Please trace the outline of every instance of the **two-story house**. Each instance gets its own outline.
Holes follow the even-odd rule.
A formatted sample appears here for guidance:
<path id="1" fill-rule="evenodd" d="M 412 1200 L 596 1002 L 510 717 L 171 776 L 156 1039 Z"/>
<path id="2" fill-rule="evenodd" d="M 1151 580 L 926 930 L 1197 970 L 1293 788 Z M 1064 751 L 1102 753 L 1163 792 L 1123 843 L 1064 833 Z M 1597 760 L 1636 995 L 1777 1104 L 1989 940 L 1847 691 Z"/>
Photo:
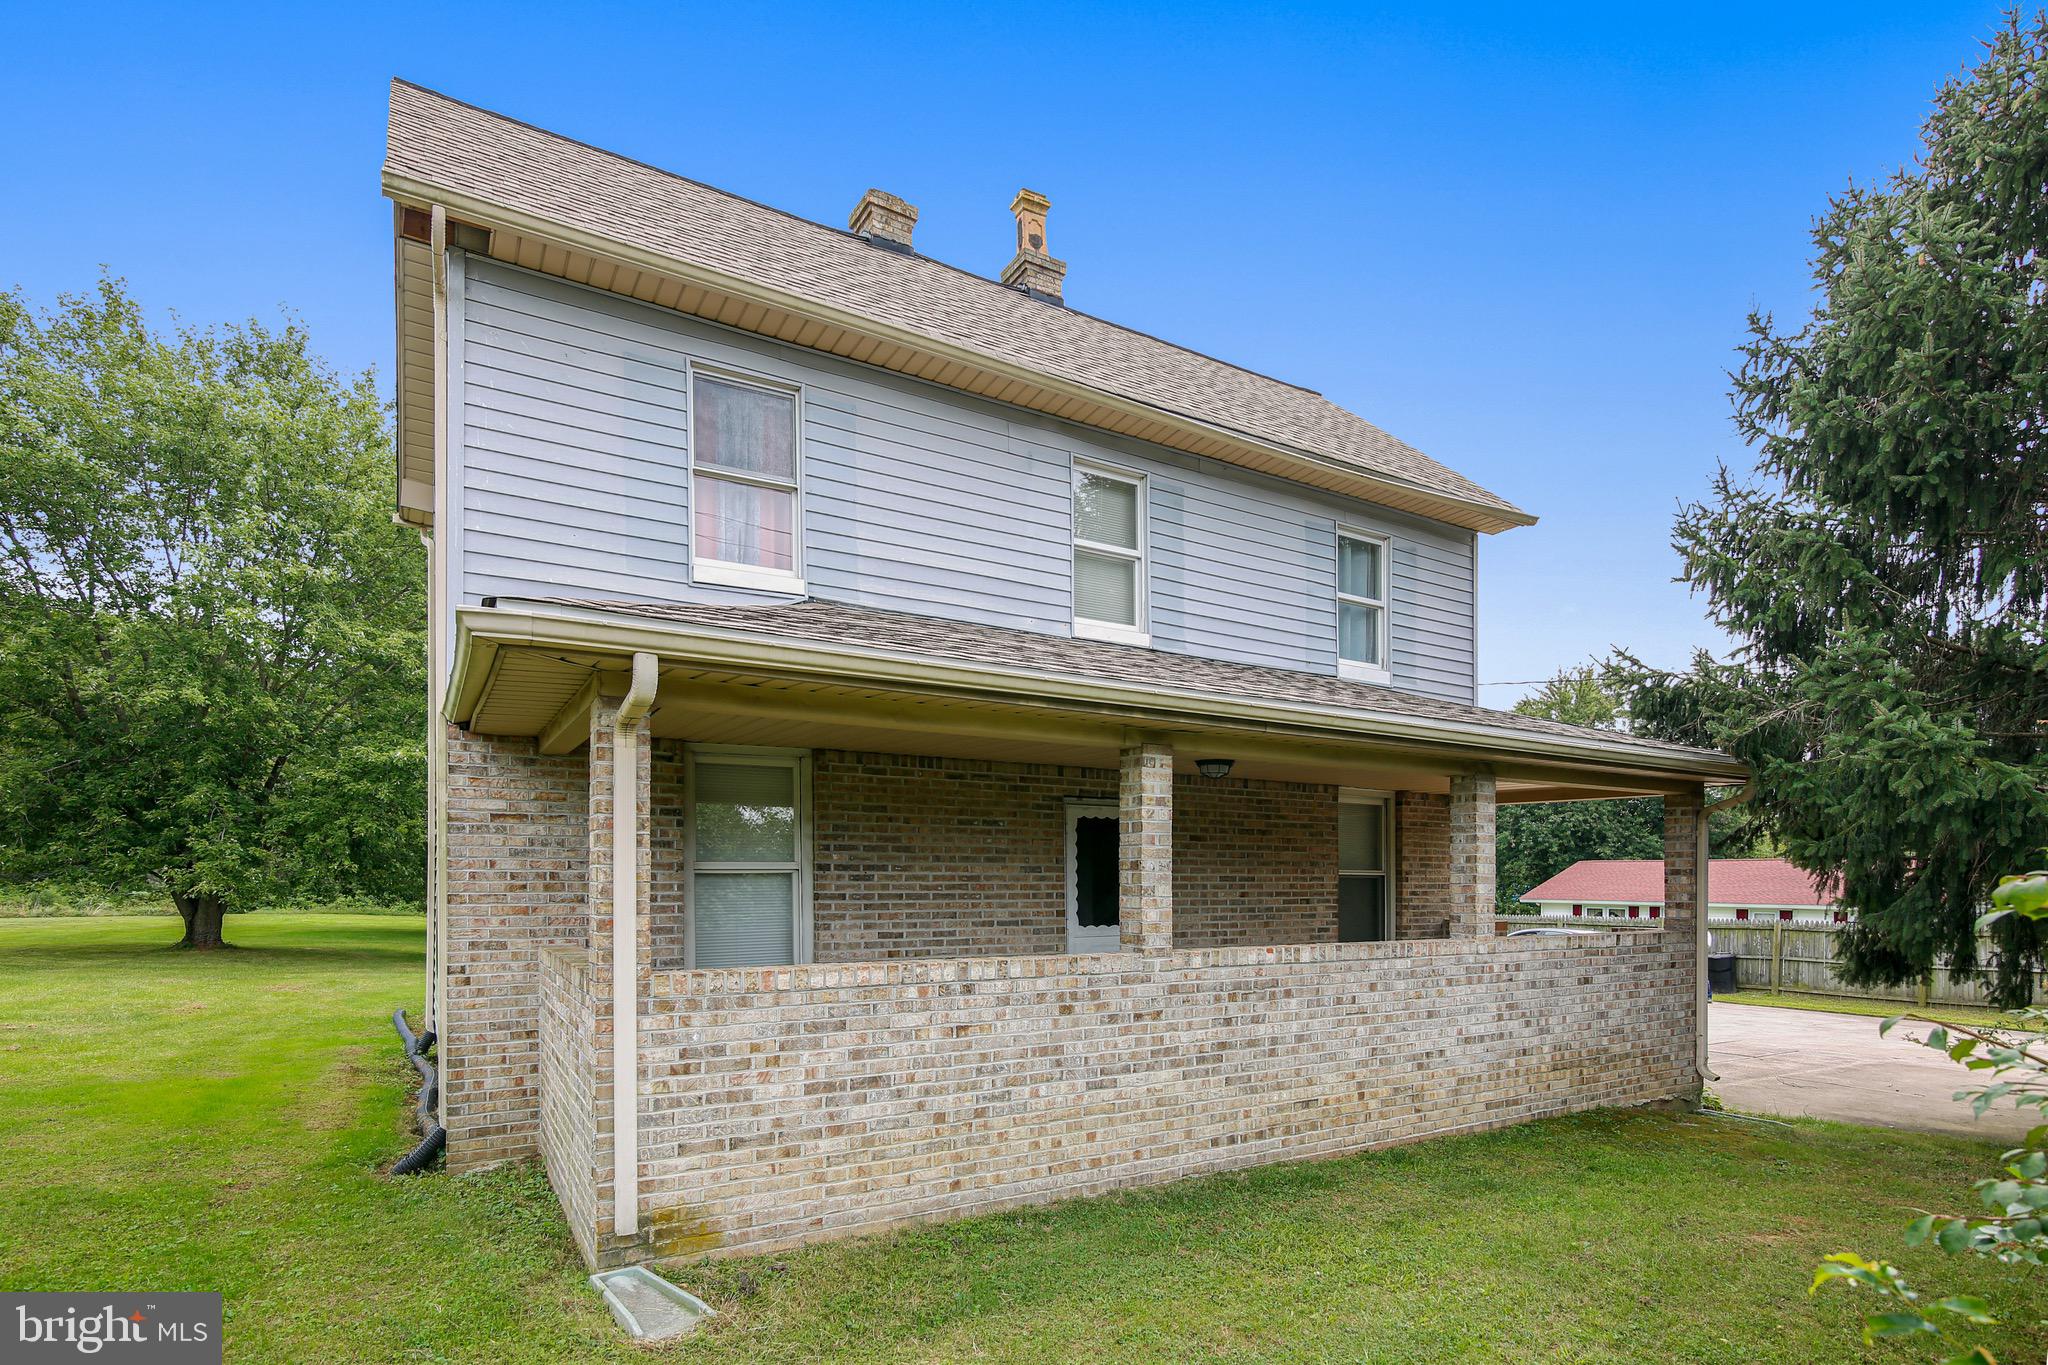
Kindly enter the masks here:
<path id="1" fill-rule="evenodd" d="M 871 190 L 834 229 L 398 82 L 382 184 L 395 205 L 400 512 L 432 541 L 431 925 L 426 1014 L 442 1049 L 441 1113 L 451 1170 L 538 1154 L 592 1263 L 769 1246 L 1279 1159 L 1328 1154 L 1576 1109 L 1696 1094 L 1703 1066 L 1700 884 L 1704 784 L 1744 778 L 1729 757 L 1488 710 L 1475 704 L 1478 541 L 1532 517 L 1315 393 L 1069 307 L 1040 194 L 1017 194 L 1015 259 L 992 280 L 917 253 L 912 205 Z M 1652 794 L 1667 803 L 1666 911 L 1652 931 L 1507 938 L 1493 932 L 1496 803 Z"/>

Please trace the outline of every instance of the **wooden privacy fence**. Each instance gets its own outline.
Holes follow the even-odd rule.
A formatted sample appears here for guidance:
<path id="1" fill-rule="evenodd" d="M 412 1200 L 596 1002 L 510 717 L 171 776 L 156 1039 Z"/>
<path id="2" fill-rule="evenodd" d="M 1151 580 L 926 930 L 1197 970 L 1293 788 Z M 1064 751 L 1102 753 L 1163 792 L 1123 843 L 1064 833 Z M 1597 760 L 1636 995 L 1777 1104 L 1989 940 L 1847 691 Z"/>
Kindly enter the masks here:
<path id="1" fill-rule="evenodd" d="M 1954 981 L 1946 967 L 1935 967 L 1921 987 L 1853 987 L 1840 982 L 1833 968 L 1841 925 L 1744 921 L 1713 914 L 1709 919 L 1710 953 L 1736 956 L 1737 982 L 1744 989 L 1851 996 L 1908 1003 L 1986 1005 L 1983 983 Z M 2045 982 L 2038 974 L 2034 983 L 2036 1001 L 2042 997 Z M 1989 940 L 1980 939 L 1980 955 L 1989 960 Z"/>

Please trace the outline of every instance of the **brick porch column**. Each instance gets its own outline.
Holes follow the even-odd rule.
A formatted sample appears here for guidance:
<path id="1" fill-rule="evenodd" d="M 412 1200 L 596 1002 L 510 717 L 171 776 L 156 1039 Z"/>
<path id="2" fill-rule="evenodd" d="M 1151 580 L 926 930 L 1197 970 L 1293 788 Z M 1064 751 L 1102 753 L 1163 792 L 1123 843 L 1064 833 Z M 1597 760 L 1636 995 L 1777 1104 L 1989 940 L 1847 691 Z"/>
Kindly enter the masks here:
<path id="1" fill-rule="evenodd" d="M 1705 791 L 1701 786 L 1681 795 L 1668 795 L 1663 799 L 1664 817 L 1664 933 L 1682 937 L 1684 956 L 1690 958 L 1693 986 L 1685 999 L 1695 1040 L 1695 1065 L 1702 1083 L 1708 1076 L 1707 1030 L 1702 1026 L 1707 1008 L 1707 980 L 1706 963 L 1708 924 L 1707 844 L 1708 826 L 1705 814 Z"/>
<path id="2" fill-rule="evenodd" d="M 1173 748 L 1161 736 L 1127 733 L 1120 757 L 1119 898 L 1122 949 L 1127 952 L 1165 953 L 1172 949 L 1173 936 L 1172 869 L 1173 855 Z"/>
<path id="3" fill-rule="evenodd" d="M 597 1115 L 593 1156 L 598 1196 L 596 1240 L 601 1249 L 637 1240 L 638 1227 L 622 1227 L 616 1204 L 619 1161 L 617 1088 L 619 1031 L 616 1020 L 619 942 L 614 933 L 616 847 L 615 831 L 619 715 L 627 684 L 605 679 L 590 712 L 588 857 L 586 885 L 589 956 L 589 996 L 597 1071 L 593 1081 Z M 634 763 L 629 788 L 634 809 L 625 813 L 633 828 L 636 870 L 633 880 L 634 917 L 632 1002 L 644 1001 L 651 977 L 652 947 L 648 894 L 651 859 L 647 816 L 651 787 L 650 724 L 645 715 L 628 727 Z M 638 1057 L 625 1057 L 626 1074 L 639 1078 Z M 631 1158 L 638 1164 L 637 1141 Z"/>
<path id="4" fill-rule="evenodd" d="M 1489 936 L 1495 909 L 1496 865 L 1496 777 L 1489 768 L 1451 777 L 1448 846 L 1449 886 L 1449 917 L 1448 936 L 1456 938 Z"/>

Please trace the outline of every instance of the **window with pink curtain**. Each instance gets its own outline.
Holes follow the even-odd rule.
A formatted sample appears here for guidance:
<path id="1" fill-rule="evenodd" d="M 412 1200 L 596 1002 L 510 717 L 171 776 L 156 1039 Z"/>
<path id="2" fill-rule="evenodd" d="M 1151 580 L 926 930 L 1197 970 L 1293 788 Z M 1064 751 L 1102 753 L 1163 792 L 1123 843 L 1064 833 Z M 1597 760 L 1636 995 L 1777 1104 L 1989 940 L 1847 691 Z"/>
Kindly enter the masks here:
<path id="1" fill-rule="evenodd" d="M 791 574 L 797 572 L 797 498 L 796 397 L 792 393 L 699 373 L 693 387 L 693 523 L 696 560 Z"/>

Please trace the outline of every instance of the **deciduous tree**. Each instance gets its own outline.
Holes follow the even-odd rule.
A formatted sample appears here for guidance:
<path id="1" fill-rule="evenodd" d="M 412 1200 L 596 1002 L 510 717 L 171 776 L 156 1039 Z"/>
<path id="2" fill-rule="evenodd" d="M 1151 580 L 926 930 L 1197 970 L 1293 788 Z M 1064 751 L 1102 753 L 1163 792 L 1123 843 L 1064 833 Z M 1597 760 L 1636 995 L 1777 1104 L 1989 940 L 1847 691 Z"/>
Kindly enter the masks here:
<path id="1" fill-rule="evenodd" d="M 153 332 L 118 281 L 39 314 L 18 296 L 0 294 L 0 741 L 0 874 L 135 885 L 148 881 L 167 891 L 185 919 L 187 945 L 218 946 L 222 912 L 286 893 L 418 896 L 421 876 L 423 601 L 421 546 L 389 519 L 390 444 L 383 412 L 367 377 L 344 380 L 318 362 L 298 324 Z"/>

